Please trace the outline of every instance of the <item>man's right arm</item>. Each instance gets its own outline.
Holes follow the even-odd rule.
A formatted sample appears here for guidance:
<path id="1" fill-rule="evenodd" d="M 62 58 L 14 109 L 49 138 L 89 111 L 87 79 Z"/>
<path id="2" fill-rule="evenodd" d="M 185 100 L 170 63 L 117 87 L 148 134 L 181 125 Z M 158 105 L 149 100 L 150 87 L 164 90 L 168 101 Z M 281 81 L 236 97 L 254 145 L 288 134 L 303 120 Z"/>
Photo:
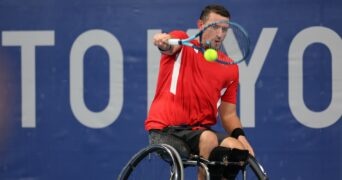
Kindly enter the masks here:
<path id="1" fill-rule="evenodd" d="M 165 33 L 158 33 L 154 35 L 153 40 L 154 45 L 157 46 L 161 53 L 168 55 L 172 55 L 178 51 L 181 47 L 182 46 L 176 45 L 172 45 L 168 44 L 168 40 L 172 38 L 173 37 L 169 34 Z"/>

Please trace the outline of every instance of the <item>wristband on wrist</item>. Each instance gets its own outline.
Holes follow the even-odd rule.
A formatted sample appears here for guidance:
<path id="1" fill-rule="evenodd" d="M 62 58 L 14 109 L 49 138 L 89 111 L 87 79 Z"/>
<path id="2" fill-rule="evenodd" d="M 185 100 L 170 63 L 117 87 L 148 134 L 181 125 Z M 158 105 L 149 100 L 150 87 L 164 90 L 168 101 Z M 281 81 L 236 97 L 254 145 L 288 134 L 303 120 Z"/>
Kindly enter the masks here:
<path id="1" fill-rule="evenodd" d="M 240 135 L 245 136 L 245 135 L 244 131 L 240 128 L 236 128 L 232 131 L 231 136 L 232 137 L 237 139 Z"/>
<path id="2" fill-rule="evenodd" d="M 172 47 L 170 44 L 167 49 L 161 49 L 159 46 L 158 48 L 161 52 L 170 51 Z"/>

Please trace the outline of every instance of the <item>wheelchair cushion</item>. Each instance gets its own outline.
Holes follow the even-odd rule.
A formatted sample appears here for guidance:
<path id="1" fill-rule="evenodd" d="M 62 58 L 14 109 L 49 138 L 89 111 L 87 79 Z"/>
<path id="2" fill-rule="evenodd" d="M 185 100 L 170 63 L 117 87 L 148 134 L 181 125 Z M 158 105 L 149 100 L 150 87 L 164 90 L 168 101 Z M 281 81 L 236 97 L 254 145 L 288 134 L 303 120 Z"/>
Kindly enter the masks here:
<path id="1" fill-rule="evenodd" d="M 167 144 L 175 148 L 180 155 L 182 159 L 188 159 L 190 156 L 190 149 L 189 147 L 184 141 L 177 137 L 176 136 L 165 133 L 155 132 L 151 131 L 149 141 L 150 139 L 150 144 Z"/>

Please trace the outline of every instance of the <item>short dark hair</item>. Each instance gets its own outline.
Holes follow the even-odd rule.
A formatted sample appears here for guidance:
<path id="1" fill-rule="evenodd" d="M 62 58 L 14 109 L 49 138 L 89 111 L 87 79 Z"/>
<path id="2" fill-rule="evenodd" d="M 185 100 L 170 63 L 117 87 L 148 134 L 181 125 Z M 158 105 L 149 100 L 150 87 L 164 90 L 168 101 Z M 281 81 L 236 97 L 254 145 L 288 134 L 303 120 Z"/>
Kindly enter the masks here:
<path id="1" fill-rule="evenodd" d="M 212 5 L 207 5 L 202 11 L 200 16 L 200 20 L 201 20 L 205 21 L 208 16 L 211 12 L 218 14 L 224 17 L 230 18 L 230 14 L 229 12 L 224 6 L 216 4 L 210 4 Z"/>

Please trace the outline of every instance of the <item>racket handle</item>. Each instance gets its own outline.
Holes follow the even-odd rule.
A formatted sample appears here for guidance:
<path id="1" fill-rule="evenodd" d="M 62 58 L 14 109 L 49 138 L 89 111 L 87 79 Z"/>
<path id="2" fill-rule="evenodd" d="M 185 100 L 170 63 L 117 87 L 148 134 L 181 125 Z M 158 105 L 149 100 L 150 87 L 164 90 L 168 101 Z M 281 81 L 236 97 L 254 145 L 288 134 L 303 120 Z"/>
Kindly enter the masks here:
<path id="1" fill-rule="evenodd" d="M 168 44 L 173 45 L 181 45 L 182 44 L 180 39 L 168 39 Z"/>

